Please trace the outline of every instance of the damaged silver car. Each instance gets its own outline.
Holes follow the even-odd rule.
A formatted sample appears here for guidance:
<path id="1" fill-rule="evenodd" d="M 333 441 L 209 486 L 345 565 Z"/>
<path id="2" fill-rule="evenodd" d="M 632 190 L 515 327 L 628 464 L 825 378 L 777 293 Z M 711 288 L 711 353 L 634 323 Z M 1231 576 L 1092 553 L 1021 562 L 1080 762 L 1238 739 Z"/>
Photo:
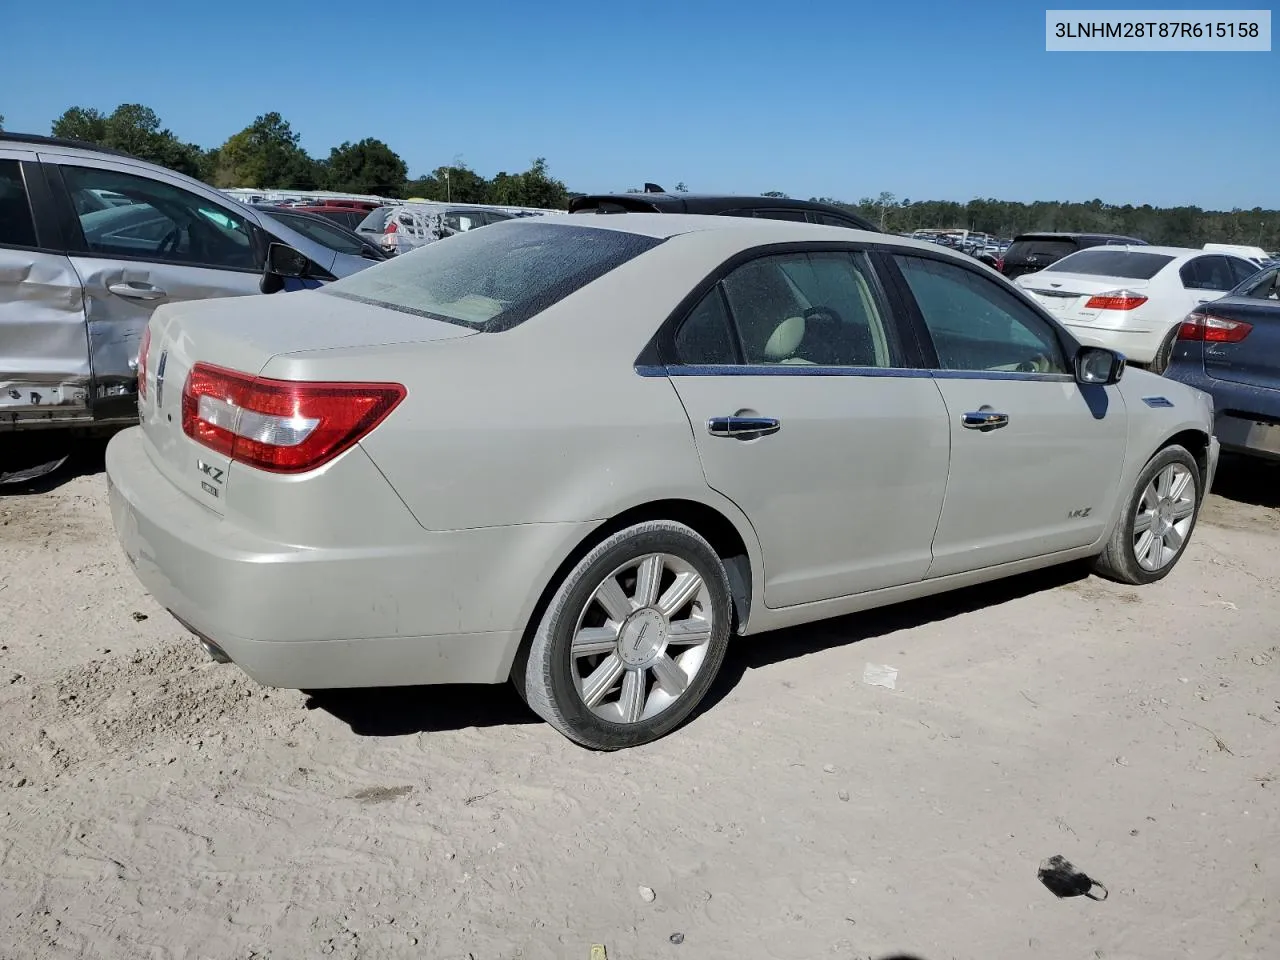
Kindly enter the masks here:
<path id="1" fill-rule="evenodd" d="M 306 266 L 292 270 L 293 278 L 304 273 L 312 285 L 355 273 L 374 261 L 330 249 L 196 180 L 118 152 L 53 138 L 0 133 L 0 431 L 60 428 L 75 432 L 136 421 L 136 360 L 140 338 L 153 310 L 162 303 L 270 292 L 289 286 L 267 268 L 269 249 L 281 243 Z"/>

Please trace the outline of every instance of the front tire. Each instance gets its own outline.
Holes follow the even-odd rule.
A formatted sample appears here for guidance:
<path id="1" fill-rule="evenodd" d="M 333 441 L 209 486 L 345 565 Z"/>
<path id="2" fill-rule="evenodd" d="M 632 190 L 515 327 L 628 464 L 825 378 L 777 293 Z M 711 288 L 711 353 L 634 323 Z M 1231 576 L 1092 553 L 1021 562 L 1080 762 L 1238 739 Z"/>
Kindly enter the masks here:
<path id="1" fill-rule="evenodd" d="M 1176 444 L 1158 451 L 1140 473 L 1119 520 L 1106 547 L 1095 563 L 1095 572 L 1109 579 L 1132 585 L 1144 585 L 1163 579 L 1177 564 L 1194 529 L 1202 496 L 1200 471 L 1196 461 L 1186 449 Z"/>
<path id="2" fill-rule="evenodd" d="M 530 708 L 572 741 L 591 749 L 614 750 L 654 741 L 679 726 L 705 697 L 723 660 L 730 634 L 731 600 L 725 567 L 709 543 L 689 527 L 669 521 L 648 521 L 617 532 L 592 549 L 561 581 L 533 637 L 526 658 L 512 673 Z"/>

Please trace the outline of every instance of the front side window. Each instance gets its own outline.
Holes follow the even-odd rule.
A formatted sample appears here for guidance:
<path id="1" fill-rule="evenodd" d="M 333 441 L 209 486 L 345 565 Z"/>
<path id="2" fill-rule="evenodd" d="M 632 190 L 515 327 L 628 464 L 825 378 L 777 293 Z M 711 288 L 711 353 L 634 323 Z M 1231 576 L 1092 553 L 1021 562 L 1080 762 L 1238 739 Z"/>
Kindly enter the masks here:
<path id="1" fill-rule="evenodd" d="M 963 267 L 921 257 L 895 255 L 936 349 L 941 369 L 960 371 L 1000 371 L 1067 374 L 1068 370 L 1064 351 L 1050 323 L 997 282 Z"/>
<path id="2" fill-rule="evenodd" d="M 893 328 L 886 322 L 866 260 L 861 254 L 826 253 L 770 255 L 739 266 L 723 280 L 723 289 L 741 341 L 747 364 L 787 364 L 861 367 L 894 367 L 897 351 Z"/>
<path id="3" fill-rule="evenodd" d="M 0 160 L 0 246 L 33 247 L 37 245 L 34 223 L 20 166 L 18 160 Z"/>
<path id="4" fill-rule="evenodd" d="M 104 169 L 63 165 L 62 174 L 76 209 L 86 251 L 95 256 L 143 259 L 242 270 L 259 270 L 248 222 L 238 214 L 190 192 L 164 182 Z"/>
<path id="5" fill-rule="evenodd" d="M 495 224 L 489 229 L 468 231 L 428 244 L 322 287 L 319 292 L 420 316 L 492 331 L 510 329 L 662 242 L 658 239 L 620 231 L 590 227 L 551 225 L 532 217 Z"/>

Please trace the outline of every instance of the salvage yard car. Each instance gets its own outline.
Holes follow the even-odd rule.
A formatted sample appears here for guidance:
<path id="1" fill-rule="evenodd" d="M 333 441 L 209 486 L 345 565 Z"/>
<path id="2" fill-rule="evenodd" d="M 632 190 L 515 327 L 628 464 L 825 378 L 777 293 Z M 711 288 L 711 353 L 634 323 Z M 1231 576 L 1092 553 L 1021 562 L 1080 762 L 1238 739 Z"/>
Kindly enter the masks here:
<path id="1" fill-rule="evenodd" d="M 1039 301 L 1082 343 L 1118 350 L 1134 363 L 1153 364 L 1159 373 L 1179 323 L 1193 307 L 1218 298 L 1257 272 L 1258 266 L 1240 257 L 1187 248 L 1144 246 L 1133 247 L 1108 245 L 1092 247 L 1069 255 L 1038 272 L 1020 275 L 1015 282 Z"/>
<path id="2" fill-rule="evenodd" d="M 1274 461 L 1280 460 L 1280 267 L 1272 267 L 1247 280 L 1227 296 L 1195 308 L 1178 326 L 1169 364 L 1163 375 L 1203 390 L 1214 398 L 1216 414 L 1215 433 L 1224 450 Z"/>
<path id="3" fill-rule="evenodd" d="M 118 152 L 55 138 L 0 133 L 0 429 L 102 427 L 136 420 L 135 362 L 143 327 L 157 305 L 207 298 L 260 293 L 269 245 L 285 243 L 310 260 L 312 279 L 332 279 L 368 267 L 373 260 L 335 251 L 193 179 Z"/>
<path id="4" fill-rule="evenodd" d="M 533 710 L 578 744 L 608 750 L 649 742 L 680 725 L 709 690 L 732 635 L 753 635 L 1089 557 L 1104 575 L 1137 585 L 1164 578 L 1182 555 L 1218 461 L 1207 395 L 1126 365 L 1113 351 L 1082 346 L 1034 301 L 977 261 L 928 243 L 817 225 L 731 217 L 630 213 L 618 216 L 521 218 L 444 239 L 312 292 L 160 308 L 150 322 L 141 357 L 142 424 L 112 438 L 106 458 L 113 523 L 128 560 L 147 589 L 205 644 L 264 684 L 305 689 L 512 680 Z"/>

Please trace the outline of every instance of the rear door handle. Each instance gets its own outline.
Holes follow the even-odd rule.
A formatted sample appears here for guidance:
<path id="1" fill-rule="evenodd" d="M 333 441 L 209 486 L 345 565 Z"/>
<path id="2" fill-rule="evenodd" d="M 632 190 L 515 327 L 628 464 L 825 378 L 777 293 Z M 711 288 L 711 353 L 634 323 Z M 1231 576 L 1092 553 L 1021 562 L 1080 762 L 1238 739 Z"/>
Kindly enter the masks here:
<path id="1" fill-rule="evenodd" d="M 1009 415 L 988 411 L 966 412 L 962 417 L 962 423 L 965 428 L 987 432 L 1007 426 L 1009 422 Z"/>
<path id="2" fill-rule="evenodd" d="M 108 285 L 108 290 L 114 294 L 127 298 L 143 300 L 157 300 L 167 296 L 167 291 L 149 284 L 134 282 L 119 282 Z"/>
<path id="3" fill-rule="evenodd" d="M 774 418 L 756 417 L 727 416 L 710 418 L 707 422 L 707 429 L 712 436 L 747 440 L 776 433 L 781 429 L 780 421 Z"/>

